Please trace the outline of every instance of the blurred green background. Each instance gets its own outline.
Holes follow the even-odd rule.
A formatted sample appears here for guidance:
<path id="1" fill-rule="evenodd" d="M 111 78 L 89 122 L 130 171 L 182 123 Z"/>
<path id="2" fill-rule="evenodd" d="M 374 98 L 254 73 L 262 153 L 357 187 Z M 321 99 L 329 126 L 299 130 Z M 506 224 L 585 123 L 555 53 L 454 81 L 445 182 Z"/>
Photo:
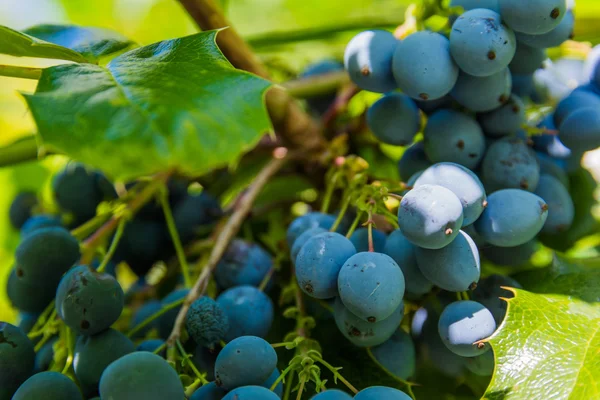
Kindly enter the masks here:
<path id="1" fill-rule="evenodd" d="M 345 44 L 357 31 L 373 27 L 393 28 L 402 22 L 405 9 L 412 1 L 406 0 L 219 0 L 232 24 L 250 43 L 269 66 L 277 68 L 280 80 L 292 76 L 308 63 L 326 57 L 341 57 Z M 194 24 L 176 0 L 0 0 L 0 24 L 16 29 L 23 29 L 39 23 L 74 24 L 112 28 L 142 44 L 188 35 L 197 31 Z M 0 78 L 0 147 L 34 131 L 34 125 L 18 92 L 32 92 L 35 88 L 35 82 L 18 79 Z M 61 157 L 50 157 L 42 162 L 0 169 L 0 210 L 8 210 L 10 203 L 17 192 L 26 188 L 35 189 L 48 184 L 49 176 L 66 161 Z M 0 320 L 13 320 L 15 315 L 3 300 L 6 274 L 13 261 L 13 252 L 18 240 L 17 233 L 9 227 L 7 211 L 1 211 L 0 216 Z M 597 43 L 600 39 L 600 0 L 577 0 L 575 39 Z M 45 65 L 32 60 L 13 59 L 0 55 L 0 64 Z"/>

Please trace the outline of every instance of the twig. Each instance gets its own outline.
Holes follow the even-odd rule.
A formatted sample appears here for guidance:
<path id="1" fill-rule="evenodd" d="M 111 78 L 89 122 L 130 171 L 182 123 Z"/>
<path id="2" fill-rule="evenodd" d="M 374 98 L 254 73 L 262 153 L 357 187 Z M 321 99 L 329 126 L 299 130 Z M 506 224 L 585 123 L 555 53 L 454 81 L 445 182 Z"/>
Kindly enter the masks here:
<path id="1" fill-rule="evenodd" d="M 313 155 L 315 150 L 321 150 L 325 148 L 326 142 L 319 126 L 298 104 L 285 89 L 276 86 L 267 92 L 266 104 L 275 130 L 291 147 L 307 151 L 307 155 Z M 202 30 L 210 30 L 230 27 L 217 35 L 217 43 L 220 49 L 230 62 L 236 67 L 255 74 L 266 79 L 270 78 L 268 71 L 225 17 L 214 0 L 178 0 Z"/>
<path id="2" fill-rule="evenodd" d="M 179 338 L 184 324 L 187 312 L 191 304 L 198 298 L 204 294 L 209 280 L 218 263 L 232 240 L 238 232 L 243 222 L 250 212 L 253 204 L 262 189 L 273 175 L 277 173 L 291 156 L 289 155 L 283 155 L 282 157 L 272 159 L 258 174 L 251 185 L 246 192 L 242 194 L 242 198 L 237 207 L 215 241 L 215 245 L 212 250 L 207 263 L 201 273 L 194 285 L 188 294 L 182 307 L 179 312 L 171 333 L 167 341 L 169 347 L 172 347 Z"/>
<path id="3" fill-rule="evenodd" d="M 80 262 L 83 264 L 89 264 L 93 258 L 95 248 L 99 246 L 106 238 L 110 236 L 117 227 L 122 219 L 125 218 L 125 213 L 121 213 L 111 218 L 83 243 L 85 249 Z M 173 170 L 156 175 L 154 180 L 147 185 L 139 194 L 128 203 L 127 210 L 130 214 L 134 214 L 155 196 L 155 195 L 165 184 L 174 171 Z"/>
<path id="4" fill-rule="evenodd" d="M 339 71 L 294 80 L 286 82 L 281 85 L 283 87 L 295 98 L 309 98 L 331 93 L 335 93 L 341 87 L 349 83 L 350 82 L 348 74 L 344 71 Z"/>
<path id="5" fill-rule="evenodd" d="M 42 68 L 37 68 L 17 66 L 9 65 L 0 65 L 0 76 L 37 80 L 39 80 L 41 76 L 42 72 Z"/>
<path id="6" fill-rule="evenodd" d="M 333 123 L 338 115 L 344 110 L 349 102 L 360 90 L 356 85 L 350 83 L 343 88 L 339 93 L 336 98 L 334 102 L 329 108 L 323 115 L 322 120 L 323 126 L 328 129 Z"/>
<path id="7" fill-rule="evenodd" d="M 5 166 L 17 164 L 23 162 L 38 160 L 38 147 L 35 135 L 30 135 L 0 148 L 0 166 Z"/>

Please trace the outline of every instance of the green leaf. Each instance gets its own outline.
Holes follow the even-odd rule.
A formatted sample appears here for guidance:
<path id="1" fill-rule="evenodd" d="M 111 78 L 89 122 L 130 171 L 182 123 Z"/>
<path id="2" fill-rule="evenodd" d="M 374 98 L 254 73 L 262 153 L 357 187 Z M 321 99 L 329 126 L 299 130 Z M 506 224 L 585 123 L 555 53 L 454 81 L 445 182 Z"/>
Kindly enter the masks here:
<path id="1" fill-rule="evenodd" d="M 597 383 L 600 379 L 600 334 L 600 305 L 591 304 L 562 295 L 540 295 L 521 290 L 514 290 L 516 296 L 509 300 L 507 316 L 497 332 L 489 339 L 495 352 L 497 366 L 484 398 L 492 400 L 535 399 L 595 399 L 600 397 L 600 387 Z"/>
<path id="2" fill-rule="evenodd" d="M 77 52 L 59 45 L 47 42 L 9 28 L 5 26 L 0 26 L 0 54 L 5 54 L 20 57 L 28 57 L 54 59 L 65 60 L 77 62 L 87 62 L 86 58 Z"/>
<path id="3" fill-rule="evenodd" d="M 122 51 L 135 43 L 119 33 L 108 29 L 89 27 L 82 27 L 70 25 L 38 25 L 25 30 L 24 33 L 33 37 L 71 49 L 79 53 L 89 60 L 94 61 L 101 57 Z"/>
<path id="4" fill-rule="evenodd" d="M 546 294 L 561 294 L 576 297 L 584 301 L 591 302 L 600 302 L 600 258 L 588 259 L 572 259 L 557 255 L 550 266 L 543 268 L 527 271 L 519 274 L 514 277 L 525 289 L 532 292 Z"/>
<path id="5" fill-rule="evenodd" d="M 236 162 L 243 152 L 252 148 L 263 134 L 271 129 L 264 103 L 264 94 L 270 83 L 247 72 L 236 70 L 221 53 L 215 43 L 216 31 L 209 31 L 182 38 L 161 42 L 133 50 L 113 59 L 105 68 L 89 64 L 61 65 L 44 70 L 35 95 L 25 95 L 45 146 L 102 170 L 114 178 L 128 179 L 172 168 L 191 175 L 199 175 L 212 169 Z"/>

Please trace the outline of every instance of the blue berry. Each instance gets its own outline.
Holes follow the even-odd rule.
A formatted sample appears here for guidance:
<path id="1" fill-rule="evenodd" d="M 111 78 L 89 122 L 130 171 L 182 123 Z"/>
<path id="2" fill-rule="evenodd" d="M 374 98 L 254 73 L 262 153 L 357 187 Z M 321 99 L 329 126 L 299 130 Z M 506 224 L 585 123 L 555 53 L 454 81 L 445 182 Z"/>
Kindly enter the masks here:
<path id="1" fill-rule="evenodd" d="M 290 252 L 291 256 L 291 260 L 295 263 L 298 254 L 305 243 L 311 238 L 319 234 L 328 232 L 328 230 L 320 227 L 314 227 L 316 228 L 311 228 L 307 230 L 300 235 L 298 237 L 294 242 Z"/>
<path id="2" fill-rule="evenodd" d="M 104 273 L 99 273 L 87 266 L 83 265 L 71 269 L 62 279 L 57 289 L 55 306 L 58 315 L 72 330 L 85 335 L 94 335 L 110 327 L 120 317 L 124 304 L 124 293 L 118 281 L 111 275 Z"/>
<path id="3" fill-rule="evenodd" d="M 519 42 L 521 42 L 529 46 L 539 48 L 548 48 L 560 46 L 564 42 L 572 37 L 575 20 L 573 12 L 570 10 L 566 12 L 564 17 L 560 23 L 547 33 L 534 35 L 523 33 L 517 33 L 516 36 Z"/>
<path id="4" fill-rule="evenodd" d="M 379 400 L 383 399 L 390 400 L 411 400 L 411 397 L 406 394 L 400 390 L 389 387 L 379 386 L 373 386 L 362 390 L 354 396 L 354 400 Z"/>
<path id="5" fill-rule="evenodd" d="M 489 9 L 477 8 L 466 12 L 457 18 L 452 27 L 450 34 L 450 49 L 452 56 L 462 71 L 474 76 L 488 76 L 499 72 L 508 66 L 516 51 L 516 41 L 514 32 L 509 28 L 503 25 L 499 14 Z"/>
<path id="6" fill-rule="evenodd" d="M 382 344 L 374 347 L 371 350 L 374 357 L 386 370 L 390 372 L 395 376 L 401 379 L 406 380 L 414 375 L 416 368 L 416 353 L 414 344 L 410 336 L 403 329 L 398 329 L 392 336 L 392 337 Z"/>
<path id="7" fill-rule="evenodd" d="M 540 244 L 537 240 L 533 239 L 519 246 L 509 247 L 500 247 L 487 244 L 487 245 L 481 247 L 480 251 L 482 256 L 489 261 L 499 266 L 512 267 L 520 266 L 530 261 L 533 254 L 540 248 Z"/>
<path id="8" fill-rule="evenodd" d="M 223 348 L 217 357 L 215 368 L 215 376 L 217 385 L 227 390 L 231 390 L 242 386 L 255 385 L 261 385 L 268 379 L 276 367 L 277 361 L 277 355 L 271 345 L 263 339 L 253 336 L 242 336 L 231 341 Z"/>
<path id="9" fill-rule="evenodd" d="M 493 274 L 483 279 L 479 282 L 478 287 L 472 292 L 472 299 L 485 306 L 492 314 L 497 326 L 501 324 L 505 316 L 507 309 L 507 303 L 504 299 L 513 297 L 513 293 L 501 288 L 504 287 L 510 287 L 519 289 L 523 288 L 518 282 L 508 276 Z"/>
<path id="10" fill-rule="evenodd" d="M 310 212 L 299 217 L 294 220 L 287 229 L 286 236 L 287 242 L 290 247 L 292 247 L 295 241 L 302 233 L 311 228 L 320 227 L 324 229 L 329 230 L 334 223 L 336 218 L 331 215 L 318 212 Z"/>
<path id="11" fill-rule="evenodd" d="M 157 325 L 159 332 L 160 338 L 167 339 L 170 334 L 178 314 L 181 308 L 181 305 L 168 311 L 161 315 L 158 319 Z M 175 289 L 161 300 L 161 308 L 162 308 L 172 303 L 185 298 L 189 294 L 189 289 Z"/>
<path id="12" fill-rule="evenodd" d="M 400 230 L 394 230 L 389 236 L 385 248 L 383 252 L 392 258 L 398 264 L 402 271 L 404 277 L 407 293 L 413 295 L 419 296 L 429 292 L 434 285 L 424 277 L 418 266 L 415 252 L 416 246 L 407 240 Z"/>
<path id="13" fill-rule="evenodd" d="M 441 248 L 449 244 L 458 234 L 459 230 L 463 223 L 463 208 L 461 202 L 453 192 L 442 186 L 425 184 L 414 188 L 403 197 L 398 212 L 398 222 L 401 230 L 407 239 L 417 246 L 433 249 Z"/>
<path id="14" fill-rule="evenodd" d="M 204 296 L 195 300 L 191 305 L 186 316 L 186 328 L 191 338 L 199 345 L 208 347 L 212 347 L 224 339 L 229 329 L 229 320 L 227 315 L 221 307 L 211 298 Z"/>
<path id="15" fill-rule="evenodd" d="M 351 400 L 354 398 L 348 394 L 342 391 L 335 389 L 330 389 L 319 393 L 311 398 L 311 400 Z"/>
<path id="16" fill-rule="evenodd" d="M 525 106 L 523 102 L 520 98 L 513 94 L 505 104 L 495 110 L 479 115 L 478 120 L 486 135 L 490 137 L 501 137 L 516 134 L 526 122 L 525 110 Z"/>
<path id="17" fill-rule="evenodd" d="M 390 93 L 381 98 L 377 101 L 368 109 L 366 117 L 368 126 L 373 133 L 381 142 L 393 145 L 402 146 L 406 146 L 412 143 L 414 137 L 419 131 L 421 123 L 421 117 L 418 109 L 414 101 L 408 96 L 398 93 Z"/>
<path id="18" fill-rule="evenodd" d="M 305 293 L 314 298 L 323 299 L 331 298 L 337 296 L 338 284 L 338 275 L 345 261 L 357 252 L 351 241 L 342 235 L 334 232 L 327 232 L 315 236 L 311 238 L 304 244 L 297 257 L 296 262 L 296 276 L 299 286 Z"/>
<path id="19" fill-rule="evenodd" d="M 478 356 L 466 358 L 466 368 L 474 374 L 480 376 L 491 376 L 493 373 L 495 365 L 494 355 L 494 351 L 488 351 Z"/>
<path id="20" fill-rule="evenodd" d="M 264 337 L 268 334 L 272 324 L 274 316 L 273 304 L 270 298 L 260 290 L 252 286 L 245 285 L 232 288 L 225 291 L 219 295 L 216 301 L 227 316 L 229 321 L 229 329 L 224 339 L 230 341 L 236 338 L 249 335 L 253 336 Z"/>
<path id="21" fill-rule="evenodd" d="M 560 23 L 566 13 L 566 0 L 530 0 L 526 1 L 514 0 L 499 0 L 500 12 L 504 21 L 515 31 L 531 34 L 538 35 L 546 33 L 550 31 Z"/>
<path id="22" fill-rule="evenodd" d="M 422 141 L 420 141 L 407 148 L 402 155 L 398 163 L 399 172 L 401 179 L 406 180 L 410 178 L 416 173 L 429 167 L 432 163 L 428 160 L 424 150 L 424 145 Z"/>
<path id="23" fill-rule="evenodd" d="M 459 70 L 450 53 L 450 43 L 445 37 L 438 33 L 427 31 L 421 31 L 412 34 L 399 42 L 394 53 L 393 62 L 393 73 L 399 88 L 406 94 L 414 99 L 427 100 L 439 99 L 449 93 L 457 80 Z"/>
<path id="24" fill-rule="evenodd" d="M 39 215 L 33 216 L 25 221 L 21 228 L 20 233 L 21 237 L 23 238 L 35 231 L 43 228 L 54 227 L 61 227 L 62 223 L 60 219 L 52 215 L 41 214 Z"/>
<path id="25" fill-rule="evenodd" d="M 100 397 L 104 399 L 121 400 L 150 400 L 183 399 L 185 395 L 183 386 L 176 371 L 163 358 L 148 352 L 134 352 L 122 357 L 108 366 L 102 375 L 100 382 Z"/>
<path id="26" fill-rule="evenodd" d="M 338 285 L 340 298 L 346 307 L 359 318 L 369 322 L 375 322 L 383 320 L 392 315 L 402 301 L 405 289 L 405 282 L 402 271 L 392 258 L 382 253 L 370 252 L 360 252 L 347 259 L 339 272 Z"/>
<path id="27" fill-rule="evenodd" d="M 542 49 L 528 46 L 522 42 L 517 42 L 517 46 L 515 54 L 509 65 L 510 73 L 517 74 L 532 74 L 537 70 L 542 67 L 542 65 L 547 56 L 545 49 Z"/>
<path id="28" fill-rule="evenodd" d="M 34 370 L 35 358 L 34 346 L 23 331 L 19 328 L 4 322 L 0 322 L 0 372 L 0 399 L 11 399 L 12 395 L 25 380 L 30 377 Z"/>
<path id="29" fill-rule="evenodd" d="M 155 352 L 158 349 L 165 344 L 165 341 L 161 339 L 147 339 L 137 345 L 136 350 L 137 351 Z M 164 357 L 166 353 L 166 349 L 165 349 L 159 353 L 156 353 Z"/>
<path id="30" fill-rule="evenodd" d="M 423 134 L 424 138 L 423 142 L 427 158 L 434 163 L 443 162 L 453 162 L 464 166 L 473 169 L 477 166 L 483 157 L 485 152 L 485 141 L 483 132 L 479 124 L 471 117 L 458 111 L 447 109 L 443 109 L 432 114 L 429 118 Z"/>
<path id="31" fill-rule="evenodd" d="M 490 111 L 504 104 L 509 98 L 512 86 L 511 75 L 507 67 L 503 70 L 490 76 L 482 77 L 477 77 L 461 72 L 456 83 L 451 93 L 452 97 L 461 105 L 475 112 L 483 112 Z"/>
<path id="32" fill-rule="evenodd" d="M 492 193 L 488 198 L 488 205 L 482 216 L 475 222 L 475 229 L 486 242 L 501 247 L 512 247 L 521 245 L 533 239 L 541 230 L 548 216 L 548 205 L 539 197 L 534 194 L 518 189 L 505 189 Z"/>
<path id="33" fill-rule="evenodd" d="M 265 276 L 272 267 L 273 263 L 270 254 L 259 245 L 239 239 L 234 239 L 229 246 L 220 262 L 219 262 L 215 271 L 215 278 L 220 287 L 226 289 L 234 286 L 243 285 L 248 285 L 259 286 Z"/>
<path id="34" fill-rule="evenodd" d="M 600 111 L 596 108 L 588 106 L 571 113 L 564 119 L 559 128 L 559 138 L 562 143 L 574 152 L 581 152 L 593 150 L 600 146 Z"/>
<path id="35" fill-rule="evenodd" d="M 189 400 L 222 400 L 227 393 L 226 390 L 217 386 L 215 382 L 211 382 L 202 386 L 193 393 Z"/>
<path id="36" fill-rule="evenodd" d="M 21 385 L 12 398 L 12 400 L 31 400 L 35 399 L 54 400 L 81 400 L 82 396 L 80 390 L 74 382 L 66 376 L 57 372 L 41 372 L 31 377 Z"/>
<path id="37" fill-rule="evenodd" d="M 135 346 L 131 340 L 121 333 L 113 329 L 108 329 L 98 334 L 91 336 L 79 336 L 75 345 L 74 360 L 74 371 L 85 395 L 89 397 L 98 393 L 98 387 L 102 374 L 109 365 L 122 357 L 135 351 Z"/>
<path id="38" fill-rule="evenodd" d="M 279 398 L 275 393 L 263 387 L 250 385 L 251 386 L 246 386 L 240 387 L 230 391 L 222 400 L 278 400 Z"/>
<path id="39" fill-rule="evenodd" d="M 557 234 L 564 232 L 570 228 L 573 222 L 575 213 L 575 207 L 572 199 L 566 187 L 557 179 L 550 175 L 542 174 L 537 188 L 534 193 L 544 200 L 548 206 L 548 216 L 544 225 L 541 231 L 548 234 Z"/>
<path id="40" fill-rule="evenodd" d="M 360 228 L 355 230 L 351 236 L 350 240 L 355 247 L 357 252 L 364 252 L 369 251 L 368 242 L 368 228 Z M 373 229 L 372 234 L 373 238 L 374 252 L 382 252 L 385 247 L 387 237 L 385 233 L 377 229 Z"/>
<path id="41" fill-rule="evenodd" d="M 362 89 L 370 91 L 383 93 L 394 90 L 396 86 L 392 72 L 392 60 L 398 41 L 391 32 L 380 30 L 370 30 L 359 33 L 348 44 L 345 50 L 344 59 L 344 65 L 349 74 L 352 81 Z"/>
<path id="42" fill-rule="evenodd" d="M 420 270 L 427 279 L 439 287 L 445 290 L 455 292 L 465 291 L 476 286 L 480 276 L 480 263 L 479 252 L 475 243 L 466 233 L 460 231 L 456 239 L 446 246 L 440 249 L 433 249 L 417 248 L 416 251 L 417 260 Z"/>
<path id="43" fill-rule="evenodd" d="M 438 325 L 439 332 L 443 342 L 450 350 L 458 355 L 465 357 L 473 357 L 482 354 L 490 349 L 489 344 L 482 343 L 476 344 L 475 343 L 492 335 L 496 328 L 496 324 L 490 311 L 479 303 L 472 301 L 457 301 L 447 306 L 442 313 Z"/>
<path id="44" fill-rule="evenodd" d="M 534 153 L 522 139 L 511 137 L 505 137 L 491 144 L 484 158 L 481 169 L 483 182 L 489 193 L 501 189 L 514 188 L 518 188 L 532 192 L 536 189 L 539 180 L 540 168 Z"/>
<path id="45" fill-rule="evenodd" d="M 17 195 L 12 202 L 9 209 L 9 220 L 14 229 L 21 229 L 25 222 L 31 218 L 34 209 L 38 203 L 38 199 L 36 193 L 27 191 L 26 192 L 22 192 Z"/>
<path id="46" fill-rule="evenodd" d="M 390 338 L 399 326 L 404 314 L 404 303 L 401 303 L 391 316 L 383 320 L 372 323 L 358 317 L 349 311 L 338 297 L 335 301 L 333 314 L 337 326 L 341 333 L 354 345 L 360 347 L 369 347 L 378 345 L 383 343 Z"/>
<path id="47" fill-rule="evenodd" d="M 412 184 L 416 187 L 426 184 L 442 186 L 450 190 L 457 196 L 461 203 L 463 208 L 463 221 L 462 226 L 468 226 L 477 220 L 485 208 L 486 200 L 486 194 L 483 185 L 477 176 L 469 169 L 459 164 L 448 162 L 442 162 L 434 165 L 425 170 L 421 176 Z"/>
<path id="48" fill-rule="evenodd" d="M 25 237 L 16 250 L 16 274 L 19 279 L 31 284 L 52 286 L 57 284 L 62 276 L 80 257 L 79 243 L 67 230 L 61 227 L 50 227 L 40 229 Z"/>

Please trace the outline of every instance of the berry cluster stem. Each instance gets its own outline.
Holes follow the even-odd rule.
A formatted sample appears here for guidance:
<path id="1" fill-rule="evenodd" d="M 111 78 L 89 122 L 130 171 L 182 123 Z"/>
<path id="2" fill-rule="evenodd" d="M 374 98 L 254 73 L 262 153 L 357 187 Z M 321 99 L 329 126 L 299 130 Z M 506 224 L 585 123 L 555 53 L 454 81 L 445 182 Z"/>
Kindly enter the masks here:
<path id="1" fill-rule="evenodd" d="M 231 241 L 239 231 L 243 222 L 249 214 L 253 204 L 262 189 L 270 179 L 273 176 L 279 171 L 292 156 L 280 152 L 280 156 L 274 158 L 262 168 L 246 192 L 241 194 L 242 198 L 237 203 L 235 210 L 219 234 L 208 260 L 200 275 L 189 292 L 178 314 L 174 325 L 170 335 L 167 341 L 168 347 L 173 347 L 181 334 L 187 312 L 192 303 L 198 298 L 203 295 L 214 270 L 225 252 Z"/>
<path id="2" fill-rule="evenodd" d="M 173 216 L 168 200 L 168 190 L 165 184 L 160 192 L 159 197 L 162 208 L 169 233 L 173 242 L 178 260 L 184 280 L 185 287 L 189 289 L 192 285 L 192 280 L 190 274 L 189 266 L 187 260 L 183 247 Z"/>

